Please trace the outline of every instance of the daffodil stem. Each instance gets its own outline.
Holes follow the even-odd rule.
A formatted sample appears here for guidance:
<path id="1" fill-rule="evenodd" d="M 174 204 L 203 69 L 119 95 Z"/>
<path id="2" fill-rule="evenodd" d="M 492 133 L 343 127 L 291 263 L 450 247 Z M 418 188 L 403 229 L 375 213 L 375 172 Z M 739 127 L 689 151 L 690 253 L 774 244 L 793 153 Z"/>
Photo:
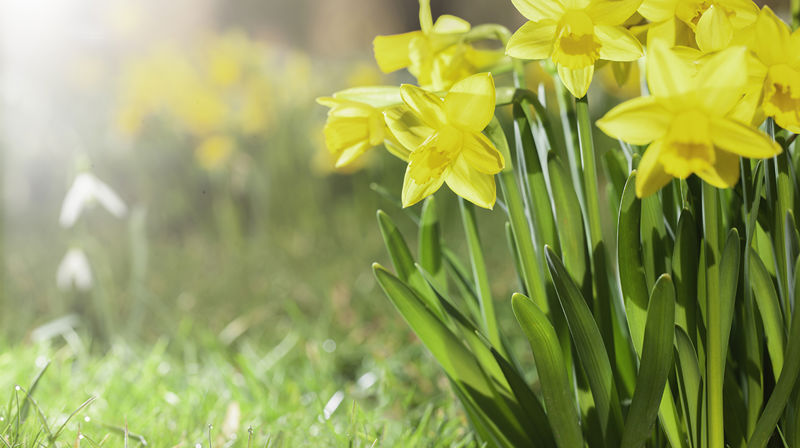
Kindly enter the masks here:
<path id="1" fill-rule="evenodd" d="M 465 230 L 468 249 L 472 266 L 475 284 L 485 329 L 488 339 L 499 352 L 504 353 L 503 347 L 499 332 L 492 298 L 490 285 L 480 241 L 475 214 L 474 205 L 459 197 L 459 202 L 463 225 Z"/>
<path id="2" fill-rule="evenodd" d="M 588 95 L 577 100 L 576 109 L 579 144 L 583 169 L 583 176 L 587 216 L 588 218 L 591 249 L 594 249 L 602 240 L 602 230 L 600 216 L 597 174 L 591 124 L 588 107 Z"/>
<path id="3" fill-rule="evenodd" d="M 702 198 L 704 239 L 706 246 L 706 274 L 707 346 L 706 370 L 707 374 L 707 387 L 706 392 L 708 410 L 707 423 L 708 448 L 724 448 L 724 441 L 723 387 L 724 375 L 723 352 L 727 347 L 722 347 L 722 302 L 720 296 L 719 274 L 720 252 L 718 199 L 717 190 L 712 186 L 703 181 Z"/>

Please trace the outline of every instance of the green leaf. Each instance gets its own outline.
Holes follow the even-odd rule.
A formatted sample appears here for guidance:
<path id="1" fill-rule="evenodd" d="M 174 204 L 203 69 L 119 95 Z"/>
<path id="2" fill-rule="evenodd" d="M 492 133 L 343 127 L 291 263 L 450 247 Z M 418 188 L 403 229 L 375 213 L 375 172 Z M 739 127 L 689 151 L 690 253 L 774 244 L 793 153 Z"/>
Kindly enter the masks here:
<path id="1" fill-rule="evenodd" d="M 696 222 L 690 210 L 684 209 L 680 215 L 672 260 L 672 268 L 677 300 L 676 322 L 693 341 L 696 334 L 697 292 L 698 284 L 697 279 L 700 241 L 697 232 Z"/>
<path id="2" fill-rule="evenodd" d="M 567 448 L 584 447 L 584 442 L 580 427 L 575 397 L 555 330 L 545 314 L 535 303 L 522 294 L 513 294 L 512 299 L 512 307 L 517 320 L 528 338 L 533 354 L 538 373 L 549 421 L 559 448 Z"/>
<path id="3" fill-rule="evenodd" d="M 623 448 L 640 447 L 648 440 L 657 416 L 672 365 L 673 353 L 675 294 L 670 275 L 664 274 L 656 282 L 650 300 L 647 316 L 641 361 L 636 387 L 626 421 L 621 444 Z"/>
<path id="4" fill-rule="evenodd" d="M 548 156 L 548 167 L 554 203 L 559 205 L 555 208 L 556 221 L 559 229 L 558 234 L 563 261 L 572 279 L 578 282 L 583 293 L 591 294 L 591 287 L 589 275 L 587 247 L 582 212 L 573 186 L 566 168 L 554 153 L 550 152 Z"/>
<path id="5" fill-rule="evenodd" d="M 720 266 L 719 301 L 722 319 L 721 324 L 721 333 L 720 337 L 722 350 L 721 355 L 722 371 L 724 369 L 734 312 L 734 307 L 739 279 L 740 241 L 738 231 L 733 227 L 729 232 L 723 252 Z"/>
<path id="6" fill-rule="evenodd" d="M 402 235 L 397 227 L 388 215 L 381 210 L 377 210 L 377 215 L 379 226 L 387 249 L 398 276 L 403 282 L 407 282 L 414 290 L 426 303 L 431 310 L 440 318 L 445 317 L 441 309 L 433 291 L 421 275 L 416 269 L 414 259 Z"/>
<path id="7" fill-rule="evenodd" d="M 765 448 L 775 430 L 777 424 L 796 385 L 798 376 L 800 372 L 800 317 L 796 315 L 792 317 L 786 352 L 784 365 L 775 387 L 753 432 L 748 441 L 748 448 Z M 794 296 L 795 303 L 800 303 L 800 263 L 795 267 L 794 278 Z"/>
<path id="8" fill-rule="evenodd" d="M 760 258 L 754 250 L 750 248 L 750 277 L 753 294 L 763 325 L 766 338 L 767 348 L 775 377 L 780 377 L 784 361 L 783 355 L 785 350 L 784 346 L 785 332 L 779 298 L 772 279 Z"/>
<path id="9" fill-rule="evenodd" d="M 600 331 L 584 298 L 558 257 L 552 249 L 545 246 L 546 258 L 562 308 L 567 320 L 577 354 L 589 383 L 597 414 L 607 446 L 617 446 L 623 422 L 621 408 L 610 362 Z"/>
<path id="10" fill-rule="evenodd" d="M 676 337 L 675 341 L 676 349 L 678 355 L 677 364 L 678 377 L 684 406 L 684 422 L 687 428 L 687 432 L 690 436 L 690 445 L 694 447 L 701 446 L 700 436 L 701 438 L 700 428 L 703 424 L 701 411 L 702 407 L 702 377 L 694 347 L 690 338 L 681 327 L 676 327 L 675 332 Z"/>
<path id="11" fill-rule="evenodd" d="M 641 356 L 645 324 L 647 318 L 648 294 L 641 255 L 640 230 L 641 202 L 635 195 L 635 183 L 636 171 L 634 170 L 630 175 L 624 188 L 618 221 L 617 244 L 617 256 L 620 285 L 623 295 L 630 333 L 636 353 Z"/>
<path id="12" fill-rule="evenodd" d="M 670 272 L 669 259 L 668 255 L 672 252 L 667 236 L 664 221 L 664 215 L 659 194 L 654 194 L 642 199 L 642 209 L 641 228 L 642 256 L 647 286 L 651 289 L 658 275 Z"/>
<path id="13" fill-rule="evenodd" d="M 427 272 L 431 273 L 440 285 L 447 291 L 446 273 L 444 269 L 442 250 L 440 223 L 435 200 L 433 194 L 425 200 L 422 210 L 421 218 L 419 226 L 419 253 L 420 263 Z"/>

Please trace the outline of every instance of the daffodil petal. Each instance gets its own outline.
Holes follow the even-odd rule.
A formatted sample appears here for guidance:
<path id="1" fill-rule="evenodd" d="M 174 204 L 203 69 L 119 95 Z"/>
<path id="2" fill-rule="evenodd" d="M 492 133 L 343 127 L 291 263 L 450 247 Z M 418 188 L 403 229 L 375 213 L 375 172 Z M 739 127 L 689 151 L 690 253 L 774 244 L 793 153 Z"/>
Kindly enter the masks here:
<path id="1" fill-rule="evenodd" d="M 557 70 L 560 78 L 565 87 L 577 98 L 581 98 L 586 95 L 590 84 L 591 83 L 594 70 L 594 64 L 583 68 L 573 69 L 558 64 Z"/>
<path id="2" fill-rule="evenodd" d="M 619 26 L 603 25 L 596 25 L 594 29 L 595 35 L 601 44 L 599 51 L 600 58 L 605 60 L 616 61 L 633 61 L 639 59 L 643 54 L 643 50 L 639 41 L 627 30 L 623 27 Z"/>
<path id="3" fill-rule="evenodd" d="M 760 12 L 754 26 L 754 38 L 753 43 L 755 52 L 764 64 L 769 65 L 782 64 L 790 53 L 790 31 L 787 25 L 779 18 L 774 13 L 767 5 Z M 800 53 L 800 48 L 795 49 Z"/>
<path id="4" fill-rule="evenodd" d="M 632 16 L 642 3 L 642 0 L 601 0 L 590 3 L 587 11 L 595 24 L 610 25 L 620 25 Z"/>
<path id="5" fill-rule="evenodd" d="M 506 47 L 506 54 L 519 59 L 530 59 L 532 60 L 549 58 L 552 53 L 557 27 L 557 23 L 552 20 L 545 20 L 538 22 L 528 21 L 513 34 L 509 40 Z"/>
<path id="6" fill-rule="evenodd" d="M 484 135 L 480 133 L 465 133 L 463 137 L 461 153 L 468 164 L 477 171 L 487 174 L 495 174 L 501 171 L 505 166 L 505 162 L 502 155 L 490 140 Z"/>
<path id="7" fill-rule="evenodd" d="M 464 157 L 457 157 L 447 173 L 445 180 L 448 186 L 453 192 L 478 206 L 489 209 L 493 208 L 496 200 L 496 187 L 493 175 L 482 173 L 470 166 Z"/>
<path id="8" fill-rule="evenodd" d="M 754 23 L 759 13 L 759 7 L 751 0 L 725 0 L 723 3 L 725 8 L 730 12 L 733 12 L 729 16 L 735 29 L 740 29 Z"/>
<path id="9" fill-rule="evenodd" d="M 635 184 L 637 197 L 642 198 L 649 196 L 655 193 L 668 183 L 673 177 L 665 172 L 659 158 L 661 152 L 662 144 L 661 140 L 656 140 L 647 148 L 638 165 Z"/>
<path id="10" fill-rule="evenodd" d="M 413 39 L 422 35 L 421 31 L 416 31 L 407 33 L 383 36 L 377 36 L 373 41 L 374 56 L 379 67 L 385 74 L 394 71 L 410 66 L 411 62 L 409 55 L 410 51 L 409 47 Z"/>
<path id="11" fill-rule="evenodd" d="M 669 127 L 671 116 L 667 109 L 652 96 L 634 98 L 611 109 L 606 115 L 596 122 L 597 127 L 611 137 L 622 140 L 635 145 L 645 145 L 665 135 Z"/>
<path id="12" fill-rule="evenodd" d="M 677 0 L 644 0 L 638 8 L 638 12 L 649 21 L 655 23 L 664 21 L 674 17 L 677 4 Z"/>
<path id="13" fill-rule="evenodd" d="M 711 137 L 714 145 L 725 151 L 742 156 L 750 158 L 766 158 L 774 156 L 781 152 L 781 147 L 766 135 L 755 129 L 741 123 L 722 117 L 710 117 L 710 125 Z"/>
<path id="14" fill-rule="evenodd" d="M 558 20 L 564 11 L 564 7 L 561 2 L 554 0 L 512 0 L 512 3 L 519 12 L 528 19 L 532 21 L 538 21 L 547 19 Z"/>
<path id="15" fill-rule="evenodd" d="M 696 34 L 696 41 L 699 49 L 705 53 L 709 53 L 721 50 L 728 47 L 733 37 L 734 33 L 733 26 L 726 12 L 720 7 L 712 5 L 702 15 L 697 23 Z"/>
<path id="16" fill-rule="evenodd" d="M 697 89 L 703 94 L 698 97 L 707 110 L 714 111 L 716 115 L 725 115 L 734 107 L 744 94 L 748 79 L 747 52 L 745 47 L 731 47 L 715 54 L 702 61 L 696 77 L 697 81 Z"/>
<path id="17" fill-rule="evenodd" d="M 440 128 L 446 121 L 446 116 L 443 101 L 437 96 L 416 86 L 404 83 L 401 87 L 401 95 L 404 102 L 424 123 L 433 128 Z"/>
<path id="18" fill-rule="evenodd" d="M 717 149 L 715 156 L 715 163 L 708 169 L 696 173 L 699 177 L 712 186 L 719 188 L 728 188 L 732 187 L 738 182 L 740 174 L 739 159 L 738 155 Z"/>
<path id="19" fill-rule="evenodd" d="M 440 15 L 437 19 L 432 28 L 432 32 L 438 34 L 446 34 L 465 33 L 469 31 L 471 27 L 470 23 L 465 20 L 455 16 L 449 15 Z"/>
<path id="20" fill-rule="evenodd" d="M 788 59 L 787 62 L 790 65 L 796 67 L 800 66 L 800 29 L 796 29 L 791 35 L 789 41 L 788 50 L 786 55 Z"/>
<path id="21" fill-rule="evenodd" d="M 464 130 L 480 132 L 488 125 L 494 115 L 495 105 L 495 90 L 493 78 L 490 73 L 482 73 L 470 76 L 454 84 L 444 100 L 444 107 L 448 122 Z"/>
<path id="22" fill-rule="evenodd" d="M 406 170 L 401 198 L 403 207 L 409 207 L 437 191 L 443 183 L 450 161 L 445 155 L 452 153 L 452 148 L 441 148 L 442 140 L 438 134 L 434 134 L 409 155 L 409 163 Z"/>
<path id="23" fill-rule="evenodd" d="M 335 166 L 337 168 L 343 167 L 353 162 L 366 152 L 372 146 L 366 141 L 362 141 L 341 150 L 336 159 Z"/>
<path id="24" fill-rule="evenodd" d="M 651 93 L 655 96 L 661 96 L 666 97 L 679 95 L 691 90 L 694 85 L 692 77 L 693 72 L 692 67 L 682 60 L 663 42 L 657 40 L 653 42 L 646 59 L 646 69 L 648 86 Z"/>
<path id="25" fill-rule="evenodd" d="M 418 116 L 405 106 L 391 108 L 384 111 L 384 118 L 387 126 L 400 144 L 410 151 L 414 150 L 421 146 L 435 131 L 435 130 L 420 120 Z"/>

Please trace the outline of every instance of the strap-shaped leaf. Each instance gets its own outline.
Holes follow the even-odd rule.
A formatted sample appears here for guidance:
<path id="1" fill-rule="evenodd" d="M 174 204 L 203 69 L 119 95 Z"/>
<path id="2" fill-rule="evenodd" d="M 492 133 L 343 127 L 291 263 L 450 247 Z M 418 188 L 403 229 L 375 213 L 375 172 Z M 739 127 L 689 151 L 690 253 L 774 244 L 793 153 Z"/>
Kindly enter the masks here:
<path id="1" fill-rule="evenodd" d="M 620 447 L 627 448 L 636 448 L 642 446 L 648 439 L 657 416 L 672 365 L 673 351 L 675 295 L 672 281 L 669 275 L 663 274 L 656 282 L 651 296 L 647 316 L 641 361 L 636 387 L 628 413 Z"/>
<path id="2" fill-rule="evenodd" d="M 553 250 L 546 246 L 545 250 L 546 258 L 558 297 L 565 315 L 579 360 L 588 380 L 596 411 L 607 446 L 617 446 L 623 422 L 621 409 L 609 358 L 600 331 L 584 298 L 560 260 Z"/>
<path id="3" fill-rule="evenodd" d="M 696 334 L 697 294 L 697 281 L 700 244 L 695 219 L 689 209 L 684 209 L 680 215 L 672 260 L 672 266 L 673 278 L 676 290 L 677 307 L 676 312 L 676 322 L 693 341 Z"/>
<path id="4" fill-rule="evenodd" d="M 443 261 L 440 222 L 436 205 L 435 197 L 432 195 L 425 199 L 422 211 L 419 227 L 419 255 L 420 263 L 424 268 L 428 272 L 447 290 L 446 274 Z"/>
<path id="5" fill-rule="evenodd" d="M 519 294 L 514 294 L 512 298 L 512 307 L 517 320 L 528 338 L 534 357 L 545 403 L 548 418 L 558 446 L 562 448 L 572 448 L 584 446 L 574 394 L 557 336 L 555 330 L 544 312 L 526 296 Z"/>
<path id="6" fill-rule="evenodd" d="M 702 377 L 697 358 L 696 352 L 690 338 L 682 328 L 675 326 L 675 345 L 678 356 L 677 361 L 678 378 L 684 406 L 684 420 L 690 439 L 690 447 L 701 447 L 701 433 L 700 429 L 703 424 L 702 417 Z"/>
<path id="7" fill-rule="evenodd" d="M 766 338 L 767 348 L 775 377 L 779 377 L 783 368 L 784 358 L 784 349 L 785 330 L 778 295 L 771 277 L 757 253 L 750 248 L 750 277 L 753 294 L 763 325 Z"/>
<path id="8" fill-rule="evenodd" d="M 641 255 L 640 233 L 641 201 L 636 197 L 635 190 L 636 171 L 632 171 L 623 191 L 622 199 L 618 221 L 617 246 L 617 255 L 620 284 L 624 300 L 630 334 L 637 354 L 641 355 L 648 304 L 648 294 Z"/>
<path id="9" fill-rule="evenodd" d="M 796 384 L 800 368 L 800 316 L 794 315 L 791 320 L 791 324 L 784 365 L 781 374 L 748 442 L 748 448 L 764 448 L 772 435 Z M 800 297 L 800 263 L 796 265 L 794 275 L 794 281 L 795 303 L 799 303 Z"/>

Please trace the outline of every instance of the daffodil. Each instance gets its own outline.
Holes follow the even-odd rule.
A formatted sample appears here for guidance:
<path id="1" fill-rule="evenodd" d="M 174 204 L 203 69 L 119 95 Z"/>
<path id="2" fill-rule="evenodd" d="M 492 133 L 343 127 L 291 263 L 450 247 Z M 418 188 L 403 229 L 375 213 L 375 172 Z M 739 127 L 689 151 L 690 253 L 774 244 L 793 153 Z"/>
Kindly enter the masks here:
<path id="1" fill-rule="evenodd" d="M 442 15 L 433 23 L 430 7 L 430 0 L 419 0 L 420 30 L 395 35 L 377 36 L 373 43 L 375 57 L 379 67 L 383 72 L 387 73 L 406 68 L 417 78 L 418 84 L 424 88 L 436 91 L 447 90 L 456 82 L 496 62 L 503 55 L 498 51 L 480 50 L 467 43 L 462 42 L 462 37 L 471 30 L 471 25 L 463 19 L 450 15 Z"/>
<path id="2" fill-rule="evenodd" d="M 763 81 L 762 100 L 762 107 L 764 115 L 772 117 L 778 125 L 794 133 L 800 133 L 800 29 L 791 33 L 788 25 L 775 15 L 769 7 L 765 6 L 760 12 L 753 28 L 752 39 L 749 46 L 762 66 L 761 76 Z"/>
<path id="3" fill-rule="evenodd" d="M 755 20 L 759 8 L 750 0 L 644 0 L 637 11 L 652 23 L 648 38 L 648 42 L 655 37 L 661 39 L 671 45 L 685 45 L 687 35 L 690 41 L 693 33 L 702 34 L 711 39 L 703 38 L 698 38 L 697 43 L 700 49 L 706 52 L 720 50 L 725 48 L 722 42 L 730 41 L 734 34 L 750 25 Z"/>
<path id="4" fill-rule="evenodd" d="M 406 107 L 390 109 L 385 112 L 386 122 L 400 143 L 411 151 L 405 176 L 402 194 L 403 207 L 408 207 L 434 193 L 445 183 L 457 194 L 481 207 L 492 208 L 496 200 L 496 188 L 494 176 L 506 166 L 503 156 L 489 139 L 481 133 L 493 118 L 495 107 L 495 90 L 493 78 L 489 72 L 470 76 L 456 83 L 444 99 L 413 85 L 401 85 L 401 95 Z"/>
<path id="5" fill-rule="evenodd" d="M 384 120 L 383 112 L 384 108 L 374 107 L 368 104 L 352 100 L 332 97 L 323 97 L 316 100 L 319 104 L 329 107 L 328 118 L 323 131 L 327 148 L 336 160 L 335 167 L 339 168 L 350 164 L 371 148 L 386 142 L 387 150 L 405 160 L 409 153 L 395 141 Z"/>
<path id="6" fill-rule="evenodd" d="M 226 135 L 214 135 L 204 139 L 198 146 L 195 151 L 195 157 L 199 165 L 206 170 L 212 171 L 221 168 L 230 158 L 233 153 L 236 146 L 235 141 L 230 137 Z"/>
<path id="7" fill-rule="evenodd" d="M 647 57 L 647 81 L 652 96 L 642 97 L 625 102 L 609 111 L 596 125 L 608 135 L 636 145 L 649 145 L 639 164 L 636 185 L 637 196 L 644 197 L 656 192 L 673 178 L 683 179 L 694 173 L 714 187 L 727 188 L 737 184 L 739 176 L 739 157 L 766 158 L 780 153 L 781 148 L 764 134 L 730 116 L 746 87 L 747 79 L 746 50 L 742 47 L 734 47 L 714 54 L 696 71 L 663 43 L 656 42 Z"/>
<path id="8" fill-rule="evenodd" d="M 506 53 L 515 58 L 536 60 L 549 58 L 556 64 L 559 76 L 566 87 L 575 97 L 580 98 L 586 94 L 593 76 L 595 64 L 598 60 L 621 61 L 631 61 L 639 59 L 644 53 L 641 44 L 622 24 L 636 12 L 641 0 L 512 0 L 513 4 L 529 21 L 516 31 L 507 44 Z"/>

